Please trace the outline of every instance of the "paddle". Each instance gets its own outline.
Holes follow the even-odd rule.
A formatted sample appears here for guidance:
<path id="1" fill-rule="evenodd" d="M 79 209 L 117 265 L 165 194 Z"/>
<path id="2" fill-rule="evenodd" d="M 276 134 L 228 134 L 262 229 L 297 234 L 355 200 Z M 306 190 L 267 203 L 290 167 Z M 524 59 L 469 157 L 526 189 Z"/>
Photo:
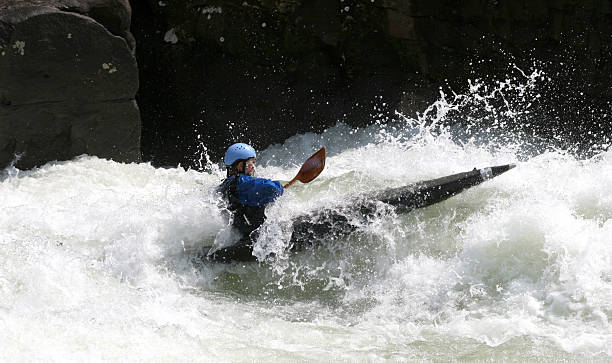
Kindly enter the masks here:
<path id="1" fill-rule="evenodd" d="M 307 183 L 313 180 L 321 173 L 325 166 L 325 147 L 322 148 L 306 160 L 299 171 L 297 175 L 288 183 L 284 185 L 284 188 L 288 188 L 298 180 L 303 183 Z"/>

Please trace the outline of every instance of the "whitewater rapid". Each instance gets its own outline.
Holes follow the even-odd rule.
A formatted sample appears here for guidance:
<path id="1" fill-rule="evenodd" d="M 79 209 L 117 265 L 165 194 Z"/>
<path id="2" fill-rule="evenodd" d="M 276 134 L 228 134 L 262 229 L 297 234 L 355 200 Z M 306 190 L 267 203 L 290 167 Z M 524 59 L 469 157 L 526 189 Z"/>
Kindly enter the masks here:
<path id="1" fill-rule="evenodd" d="M 205 171 L 155 168 L 147 164 L 122 164 L 89 156 L 48 164 L 34 171 L 5 170 L 0 185 L 0 358 L 4 361 L 45 360 L 116 360 L 193 361 L 306 360 L 393 360 L 505 357 L 520 359 L 570 358 L 577 354 L 594 359 L 612 357 L 612 151 L 583 161 L 561 151 L 544 153 L 522 161 L 515 156 L 515 148 L 490 150 L 467 143 L 462 145 L 445 136 L 400 141 L 388 135 L 378 140 L 369 136 L 384 134 L 378 126 L 356 131 L 340 124 L 319 135 L 300 135 L 260 153 L 258 175 L 289 181 L 302 159 L 322 143 L 329 147 L 326 171 L 312 183 L 291 188 L 268 213 L 282 224 L 305 211 L 344 202 L 347 196 L 490 165 L 518 162 L 518 168 L 440 204 L 402 216 L 383 208 L 380 217 L 348 238 L 299 254 L 259 264 L 215 264 L 198 259 L 226 226 L 214 189 L 223 176 L 220 169 Z M 260 242 L 273 250 L 285 231 L 271 224 Z"/>
<path id="2" fill-rule="evenodd" d="M 586 159 L 535 141 L 499 138 L 494 134 L 470 136 L 462 128 L 436 126 L 443 113 L 413 122 L 401 117 L 396 122 L 356 129 L 340 124 L 320 134 L 302 134 L 259 152 L 257 175 L 287 182 L 295 175 L 302 161 L 323 145 L 328 148 L 326 170 L 312 183 L 292 187 L 267 211 L 268 219 L 255 249 L 261 263 L 218 264 L 202 259 L 209 247 L 227 236 L 227 220 L 214 190 L 225 174 L 216 161 L 206 163 L 202 171 L 154 167 L 149 164 L 123 164 L 86 155 L 67 161 L 50 163 L 28 172 L 6 167 L 0 177 L 0 361 L 341 361 L 490 360 L 537 361 L 572 360 L 609 361 L 612 357 L 612 151 L 600 151 Z M 318 208 L 349 204 L 351 199 L 370 192 L 473 169 L 516 162 L 517 168 L 439 204 L 403 215 L 381 204 L 377 215 L 346 238 L 326 241 L 298 254 L 283 253 L 293 218 Z"/>

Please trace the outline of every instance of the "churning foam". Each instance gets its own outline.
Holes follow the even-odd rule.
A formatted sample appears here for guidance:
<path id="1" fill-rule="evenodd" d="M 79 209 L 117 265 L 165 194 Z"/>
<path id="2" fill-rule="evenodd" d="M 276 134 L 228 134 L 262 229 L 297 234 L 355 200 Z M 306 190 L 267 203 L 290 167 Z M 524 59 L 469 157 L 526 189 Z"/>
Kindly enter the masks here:
<path id="1" fill-rule="evenodd" d="M 403 118 L 394 123 L 355 130 L 340 124 L 320 134 L 297 135 L 258 154 L 258 175 L 285 181 L 292 179 L 304 159 L 324 144 L 328 150 L 327 168 L 313 183 L 291 187 L 268 211 L 269 220 L 255 250 L 262 257 L 277 251 L 277 258 L 261 264 L 216 264 L 200 260 L 226 227 L 223 208 L 214 190 L 223 174 L 210 162 L 206 171 L 155 168 L 147 164 L 121 164 L 86 155 L 67 162 L 50 163 L 33 171 L 5 170 L 0 181 L 0 359 L 7 361 L 124 360 L 193 361 L 367 359 L 371 360 L 484 359 L 575 359 L 579 356 L 605 360 L 612 356 L 612 150 L 583 161 L 564 151 L 539 146 L 519 138 L 499 139 L 443 126 L 444 107 L 455 107 L 449 99 L 415 119 Z M 294 255 L 280 253 L 290 235 L 290 220 L 308 211 L 347 203 L 355 195 L 486 166 L 517 162 L 517 168 L 439 204 L 401 216 L 383 205 L 376 216 L 350 236 L 336 241 L 322 241 L 316 248 Z"/>

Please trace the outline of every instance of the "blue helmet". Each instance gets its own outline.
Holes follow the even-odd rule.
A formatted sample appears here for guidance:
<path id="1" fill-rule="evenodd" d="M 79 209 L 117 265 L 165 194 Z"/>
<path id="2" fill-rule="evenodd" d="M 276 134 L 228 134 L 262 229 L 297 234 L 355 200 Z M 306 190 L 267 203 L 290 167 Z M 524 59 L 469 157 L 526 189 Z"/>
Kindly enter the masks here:
<path id="1" fill-rule="evenodd" d="M 230 166 L 234 164 L 237 160 L 245 160 L 251 158 L 255 158 L 256 154 L 255 150 L 250 145 L 243 143 L 237 143 L 230 146 L 226 151 L 224 161 L 226 166 Z"/>

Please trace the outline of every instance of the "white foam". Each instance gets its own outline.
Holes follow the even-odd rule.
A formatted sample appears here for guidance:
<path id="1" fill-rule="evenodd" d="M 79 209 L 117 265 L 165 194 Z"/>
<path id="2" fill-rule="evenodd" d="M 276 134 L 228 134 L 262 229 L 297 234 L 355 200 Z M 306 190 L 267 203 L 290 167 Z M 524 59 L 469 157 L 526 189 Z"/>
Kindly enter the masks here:
<path id="1" fill-rule="evenodd" d="M 513 357 L 524 360 L 610 357 L 612 349 L 612 151 L 581 161 L 559 149 L 525 157 L 521 144 L 491 140 L 490 144 L 434 126 L 446 115 L 441 101 L 434 117 L 354 130 L 340 124 L 320 134 L 301 134 L 258 154 L 258 175 L 287 181 L 294 176 L 303 160 L 322 145 L 328 146 L 327 169 L 313 183 L 295 185 L 267 212 L 269 220 L 255 249 L 260 258 L 276 252 L 277 259 L 265 264 L 211 264 L 198 259 L 227 226 L 215 190 L 222 172 L 209 162 L 204 172 L 181 169 L 158 169 L 146 164 L 122 164 L 85 155 L 69 162 L 51 163 L 33 171 L 5 170 L 0 183 L 0 361 L 203 360 L 403 360 L 456 359 L 460 357 Z M 401 216 L 380 205 L 379 214 L 351 235 L 296 255 L 283 254 L 293 218 L 310 210 L 350 203 L 351 197 L 420 180 L 513 161 L 517 168 L 437 205 Z"/>

